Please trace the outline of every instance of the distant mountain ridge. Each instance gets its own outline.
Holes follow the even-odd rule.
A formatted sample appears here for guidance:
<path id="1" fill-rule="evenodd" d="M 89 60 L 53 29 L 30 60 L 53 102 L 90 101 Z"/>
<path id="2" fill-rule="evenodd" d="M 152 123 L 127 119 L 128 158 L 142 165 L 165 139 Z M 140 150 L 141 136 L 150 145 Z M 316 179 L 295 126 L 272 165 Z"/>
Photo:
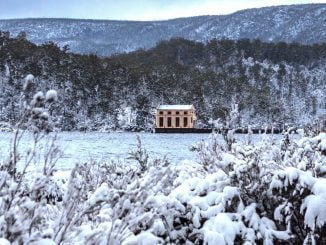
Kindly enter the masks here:
<path id="1" fill-rule="evenodd" d="M 22 19 L 0 20 L 0 30 L 9 32 L 14 36 L 23 31 L 27 33 L 27 38 L 33 42 L 39 44 L 50 41 L 54 42 L 61 46 L 68 45 L 73 52 L 80 53 L 94 53 L 102 56 L 133 51 L 137 49 L 147 49 L 153 47 L 160 41 L 177 37 L 204 42 L 214 39 L 231 39 L 236 40 L 244 38 L 255 39 L 270 42 L 295 42 L 309 44 L 326 42 L 326 4 L 305 4 L 303 5 L 292 5 L 243 10 L 229 15 L 203 16 L 175 19 L 163 21 L 124 21 L 102 20 L 56 19 Z"/>

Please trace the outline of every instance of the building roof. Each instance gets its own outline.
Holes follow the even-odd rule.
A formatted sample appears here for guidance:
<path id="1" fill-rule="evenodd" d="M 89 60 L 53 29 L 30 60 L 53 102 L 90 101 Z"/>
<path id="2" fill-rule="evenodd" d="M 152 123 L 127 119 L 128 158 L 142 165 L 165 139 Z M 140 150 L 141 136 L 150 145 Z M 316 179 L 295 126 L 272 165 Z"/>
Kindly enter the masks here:
<path id="1" fill-rule="evenodd" d="M 161 105 L 156 109 L 163 110 L 187 110 L 194 109 L 193 105 Z"/>

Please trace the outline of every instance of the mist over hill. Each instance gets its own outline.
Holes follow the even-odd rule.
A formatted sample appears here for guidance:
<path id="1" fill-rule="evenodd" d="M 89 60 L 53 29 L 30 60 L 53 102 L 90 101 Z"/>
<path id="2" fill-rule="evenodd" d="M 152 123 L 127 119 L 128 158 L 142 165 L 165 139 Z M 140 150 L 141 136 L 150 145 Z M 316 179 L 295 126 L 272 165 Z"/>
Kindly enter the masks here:
<path id="1" fill-rule="evenodd" d="M 15 36 L 22 32 L 26 32 L 29 40 L 38 45 L 52 40 L 60 46 L 69 45 L 72 52 L 87 54 L 91 53 L 103 56 L 113 54 L 133 51 L 141 48 L 146 49 L 153 47 L 160 41 L 178 37 L 196 41 L 205 42 L 215 39 L 229 39 L 236 40 L 245 38 L 262 40 L 268 42 L 296 42 L 304 44 L 322 43 L 326 41 L 326 4 L 308 4 L 304 5 L 296 5 L 269 7 L 245 10 L 228 15 L 220 16 L 203 16 L 175 19 L 164 21 L 122 21 L 100 20 L 54 19 L 30 19 L 0 20 L 0 30 L 9 32 Z"/>

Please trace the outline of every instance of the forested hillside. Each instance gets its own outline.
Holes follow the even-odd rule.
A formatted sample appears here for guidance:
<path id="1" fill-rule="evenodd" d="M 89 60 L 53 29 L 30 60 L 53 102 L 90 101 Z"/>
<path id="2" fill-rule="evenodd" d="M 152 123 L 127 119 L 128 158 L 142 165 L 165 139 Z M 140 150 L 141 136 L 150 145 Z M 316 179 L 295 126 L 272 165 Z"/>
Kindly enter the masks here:
<path id="1" fill-rule="evenodd" d="M 26 40 L 24 35 L 11 39 L 7 33 L 0 32 L 0 121 L 14 124 L 18 119 L 17 107 L 26 74 L 34 74 L 34 86 L 37 90 L 46 89 L 56 89 L 59 95 L 59 102 L 51 107 L 61 117 L 55 118 L 57 127 L 67 130 L 137 129 L 151 128 L 153 119 L 152 113 L 154 108 L 161 103 L 170 104 L 194 104 L 198 112 L 199 124 L 207 124 L 210 119 L 225 118 L 230 109 L 231 99 L 239 104 L 241 116 L 239 125 L 257 124 L 264 125 L 291 123 L 298 125 L 312 122 L 325 115 L 326 67 L 326 44 L 309 45 L 280 43 L 265 43 L 258 40 L 251 41 L 246 39 L 236 41 L 226 40 L 213 40 L 205 44 L 181 39 L 174 39 L 162 42 L 155 47 L 146 51 L 142 50 L 126 54 L 102 58 L 92 55 L 83 55 L 70 53 L 68 48 L 60 48 L 51 42 L 38 46 Z"/>
<path id="2" fill-rule="evenodd" d="M 311 44 L 325 42 L 326 38 L 325 20 L 326 16 L 326 4 L 301 4 L 299 5 L 277 6 L 243 10 L 227 15 L 200 16 L 160 21 L 127 21 L 68 19 L 22 19 L 0 20 L 0 30 L 9 31 L 15 36 L 22 32 L 26 33 L 29 40 L 37 44 L 41 44 L 48 41 L 53 41 L 60 46 L 69 45 L 72 51 L 78 53 L 92 53 L 104 56 L 117 53 L 134 51 L 140 48 L 148 49 L 154 47 L 159 41 L 174 38 L 184 38 L 190 40 L 205 42 L 214 39 L 227 39 L 236 40 L 245 38 L 252 39 L 258 39 L 268 42 L 296 42 L 304 44 Z"/>

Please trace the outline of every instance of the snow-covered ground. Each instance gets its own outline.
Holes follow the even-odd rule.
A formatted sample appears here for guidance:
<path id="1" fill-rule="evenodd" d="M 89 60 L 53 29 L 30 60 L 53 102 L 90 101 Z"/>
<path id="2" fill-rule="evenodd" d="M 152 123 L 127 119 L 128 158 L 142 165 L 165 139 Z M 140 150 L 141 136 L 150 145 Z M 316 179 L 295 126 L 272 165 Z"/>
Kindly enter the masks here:
<path id="1" fill-rule="evenodd" d="M 62 157 L 57 164 L 57 169 L 64 170 L 70 170 L 77 162 L 86 162 L 92 159 L 107 161 L 112 159 L 127 160 L 129 151 L 135 149 L 137 142 L 136 137 L 139 135 L 143 145 L 152 157 L 161 157 L 166 156 L 172 163 L 177 164 L 185 160 L 194 160 L 195 154 L 190 151 L 190 147 L 195 143 L 208 138 L 210 134 L 176 134 L 126 133 L 109 133 L 91 132 L 87 133 L 75 132 L 62 132 L 58 134 L 58 144 L 63 153 Z M 4 159 L 7 157 L 11 139 L 13 138 L 13 133 L 0 132 L 0 159 Z M 253 141 L 258 141 L 265 137 L 271 141 L 279 142 L 282 137 L 281 135 L 253 135 Z M 21 153 L 24 153 L 31 143 L 31 135 L 23 137 Z M 244 135 L 236 135 L 236 138 L 244 141 L 247 137 Z"/>

